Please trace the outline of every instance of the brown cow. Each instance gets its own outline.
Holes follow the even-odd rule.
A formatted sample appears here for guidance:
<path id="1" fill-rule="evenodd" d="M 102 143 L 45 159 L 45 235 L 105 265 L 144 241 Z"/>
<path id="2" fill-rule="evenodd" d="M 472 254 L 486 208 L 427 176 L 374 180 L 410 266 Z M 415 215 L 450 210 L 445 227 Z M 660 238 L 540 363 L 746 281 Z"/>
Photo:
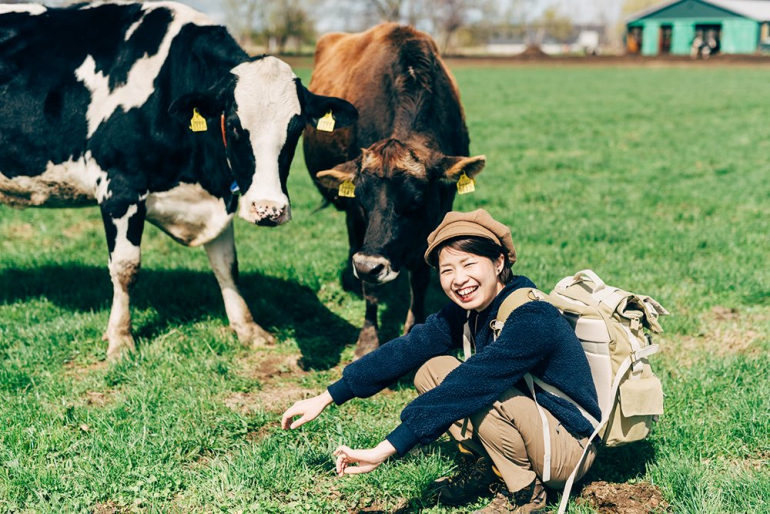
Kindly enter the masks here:
<path id="1" fill-rule="evenodd" d="M 346 213 L 353 272 L 362 281 L 366 306 L 365 323 L 360 333 L 356 353 L 358 358 L 379 346 L 377 330 L 377 285 L 393 280 L 404 267 L 410 271 L 411 305 L 405 322 L 405 332 L 424 319 L 424 299 L 431 271 L 422 258 L 428 234 L 451 208 L 458 180 L 464 172 L 470 179 L 481 172 L 485 164 L 485 156 L 469 157 L 469 139 L 456 83 L 439 56 L 435 42 L 427 35 L 410 27 L 384 23 L 360 34 L 330 34 L 320 38 L 315 54 L 315 66 L 309 88 L 313 93 L 343 98 L 355 105 L 359 113 L 358 122 L 350 127 L 332 132 L 322 132 L 309 125 L 305 129 L 304 150 L 307 167 L 324 197 Z M 340 185 L 349 181 L 355 185 L 354 198 L 339 194 Z"/>

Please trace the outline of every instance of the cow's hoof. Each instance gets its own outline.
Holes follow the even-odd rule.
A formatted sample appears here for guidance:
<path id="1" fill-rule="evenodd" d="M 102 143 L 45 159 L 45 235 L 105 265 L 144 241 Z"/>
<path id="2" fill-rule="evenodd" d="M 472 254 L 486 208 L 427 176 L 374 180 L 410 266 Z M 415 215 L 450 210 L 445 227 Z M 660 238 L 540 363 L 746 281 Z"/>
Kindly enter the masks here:
<path id="1" fill-rule="evenodd" d="M 373 351 L 379 347 L 379 342 L 377 330 L 374 326 L 367 326 L 362 329 L 359 336 L 355 352 L 354 353 L 354 361 Z"/>
<path id="2" fill-rule="evenodd" d="M 135 351 L 136 348 L 134 340 L 130 333 L 128 334 L 117 334 L 106 332 L 103 337 L 103 340 L 109 342 L 107 352 L 107 360 L 113 362 Z"/>
<path id="3" fill-rule="evenodd" d="M 255 323 L 250 323 L 250 324 L 238 326 L 233 326 L 240 342 L 247 345 L 256 346 L 272 345 L 275 344 L 275 338 L 268 332 Z"/>

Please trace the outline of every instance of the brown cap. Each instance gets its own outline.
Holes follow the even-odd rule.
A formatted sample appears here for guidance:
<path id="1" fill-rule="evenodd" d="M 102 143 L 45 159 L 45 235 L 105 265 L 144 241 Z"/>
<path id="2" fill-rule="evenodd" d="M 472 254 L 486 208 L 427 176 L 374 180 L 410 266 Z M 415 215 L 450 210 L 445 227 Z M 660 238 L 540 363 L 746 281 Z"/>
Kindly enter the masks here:
<path id="1" fill-rule="evenodd" d="M 436 248 L 447 240 L 463 236 L 474 236 L 490 239 L 504 248 L 507 252 L 510 264 L 514 264 L 516 260 L 516 254 L 510 230 L 503 224 L 493 219 L 491 215 L 483 208 L 467 213 L 453 211 L 446 214 L 442 222 L 427 238 L 428 248 L 424 256 L 426 262 L 432 266 L 431 257 Z"/>

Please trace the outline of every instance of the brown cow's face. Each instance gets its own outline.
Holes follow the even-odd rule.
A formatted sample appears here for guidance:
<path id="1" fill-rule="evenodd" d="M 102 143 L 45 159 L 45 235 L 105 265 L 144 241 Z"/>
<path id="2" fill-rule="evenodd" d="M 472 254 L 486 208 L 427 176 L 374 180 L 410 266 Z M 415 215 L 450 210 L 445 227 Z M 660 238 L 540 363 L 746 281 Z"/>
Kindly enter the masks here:
<path id="1" fill-rule="evenodd" d="M 371 283 L 384 283 L 396 278 L 403 267 L 420 259 L 426 247 L 426 239 L 450 206 L 442 204 L 442 190 L 452 188 L 464 171 L 471 179 L 483 169 L 486 157 L 449 157 L 429 151 L 422 147 L 409 146 L 392 139 L 377 143 L 364 150 L 359 158 L 316 175 L 327 188 L 338 188 L 342 182 L 349 180 L 355 184 L 355 197 L 349 199 L 364 221 L 362 245 L 353 258 L 354 271 L 359 278 Z"/>

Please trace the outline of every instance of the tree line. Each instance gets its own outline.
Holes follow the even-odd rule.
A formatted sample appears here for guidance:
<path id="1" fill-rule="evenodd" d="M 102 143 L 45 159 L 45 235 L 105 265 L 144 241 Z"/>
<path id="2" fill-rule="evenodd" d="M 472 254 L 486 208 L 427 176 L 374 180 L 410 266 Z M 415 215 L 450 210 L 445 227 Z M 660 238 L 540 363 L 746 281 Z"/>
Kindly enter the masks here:
<path id="1" fill-rule="evenodd" d="M 451 53 L 461 47 L 484 44 L 491 38 L 517 38 L 529 44 L 540 44 L 546 34 L 557 40 L 566 40 L 572 34 L 573 24 L 569 16 L 553 5 L 541 11 L 537 0 L 222 0 L 227 26 L 244 45 L 252 44 L 267 47 L 270 52 L 298 51 L 305 45 L 312 45 L 320 32 L 327 32 L 322 27 L 351 32 L 363 30 L 381 22 L 398 22 L 412 25 L 431 34 L 436 40 L 442 53 Z"/>

